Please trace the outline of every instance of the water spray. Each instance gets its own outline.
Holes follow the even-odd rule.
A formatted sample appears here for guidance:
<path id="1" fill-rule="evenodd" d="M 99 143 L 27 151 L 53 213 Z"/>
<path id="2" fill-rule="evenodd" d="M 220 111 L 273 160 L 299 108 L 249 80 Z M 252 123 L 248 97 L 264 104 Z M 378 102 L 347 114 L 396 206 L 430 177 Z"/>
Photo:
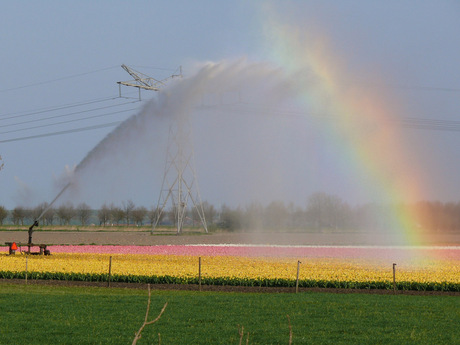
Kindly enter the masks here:
<path id="1" fill-rule="evenodd" d="M 124 146 L 133 142 L 151 140 L 152 136 L 152 129 L 158 128 L 159 120 L 165 119 L 181 123 L 186 120 L 189 110 L 202 103 L 205 96 L 210 95 L 210 105 L 222 106 L 223 95 L 229 93 L 232 105 L 234 101 L 231 95 L 238 93 L 238 104 L 243 105 L 241 101 L 241 91 L 252 100 L 263 100 L 265 108 L 283 101 L 291 88 L 284 75 L 265 64 L 251 64 L 244 60 L 237 61 L 226 61 L 217 64 L 207 63 L 195 74 L 176 83 L 160 94 L 152 101 L 147 103 L 142 111 L 124 121 L 96 145 L 73 170 L 74 174 L 86 171 L 102 160 L 110 152 L 124 152 Z M 197 189 L 196 178 L 191 174 L 182 186 L 176 188 L 175 184 L 167 186 L 165 190 L 169 193 L 176 190 L 186 190 L 189 196 L 193 187 L 193 194 L 198 195 L 193 203 L 195 207 L 202 205 Z M 135 78 L 135 83 L 119 82 L 120 85 L 130 86 L 155 91 L 157 86 L 147 83 L 153 81 L 125 66 L 125 70 Z M 45 214 L 70 186 L 77 182 L 71 179 L 34 221 L 29 230 L 29 244 L 31 244 L 33 231 Z M 177 148 L 180 152 L 191 145 L 183 144 L 188 133 L 183 128 L 171 136 L 179 138 Z M 177 160 L 171 159 L 171 167 L 178 166 L 177 176 L 172 176 L 172 180 L 183 180 L 183 173 L 187 165 L 179 164 Z M 258 195 L 260 185 L 263 190 L 273 183 L 262 181 L 261 174 L 255 174 L 254 179 L 257 183 L 257 187 L 252 187 L 248 193 L 255 194 L 251 191 L 256 188 Z M 186 162 L 191 160 L 190 152 L 181 152 L 181 155 L 176 154 L 173 148 L 172 159 L 177 155 Z M 255 166 L 259 166 L 258 156 L 251 160 Z M 205 225 L 204 212 L 200 210 L 202 221 Z M 234 113 L 240 110 L 229 108 L 229 112 Z M 181 206 L 183 198 L 176 198 Z M 157 206 L 164 206 L 167 200 L 163 202 Z M 249 113 L 254 113 L 254 110 L 248 109 Z M 214 103 L 219 97 L 220 103 Z M 253 139 L 253 132 L 249 138 Z M 253 120 L 249 119 L 251 125 Z"/>

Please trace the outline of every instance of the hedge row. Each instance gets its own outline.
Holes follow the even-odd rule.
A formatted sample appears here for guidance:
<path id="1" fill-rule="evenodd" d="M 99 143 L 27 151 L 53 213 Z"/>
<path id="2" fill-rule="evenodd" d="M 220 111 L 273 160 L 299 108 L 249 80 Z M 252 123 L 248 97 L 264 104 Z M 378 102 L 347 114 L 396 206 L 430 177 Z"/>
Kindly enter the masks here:
<path id="1" fill-rule="evenodd" d="M 296 283 L 295 279 L 281 279 L 222 277 L 202 277 L 200 282 L 204 285 L 239 286 L 264 287 L 295 287 Z M 299 280 L 299 287 L 339 288 L 348 289 L 378 289 L 389 290 L 393 289 L 393 282 L 387 281 L 372 281 L 368 282 L 350 281 L 318 280 Z M 109 279 L 113 282 L 136 283 L 165 284 L 199 284 L 199 277 L 178 277 L 166 275 L 162 276 L 120 275 L 112 275 Z M 109 278 L 109 274 L 85 273 L 43 272 L 37 272 L 33 271 L 27 273 L 27 279 L 54 280 L 99 282 L 107 282 Z M 396 289 L 401 290 L 430 291 L 443 291 L 460 292 L 460 284 L 448 282 L 412 282 L 402 281 L 396 283 Z M 0 279 L 26 279 L 26 272 L 0 271 Z"/>

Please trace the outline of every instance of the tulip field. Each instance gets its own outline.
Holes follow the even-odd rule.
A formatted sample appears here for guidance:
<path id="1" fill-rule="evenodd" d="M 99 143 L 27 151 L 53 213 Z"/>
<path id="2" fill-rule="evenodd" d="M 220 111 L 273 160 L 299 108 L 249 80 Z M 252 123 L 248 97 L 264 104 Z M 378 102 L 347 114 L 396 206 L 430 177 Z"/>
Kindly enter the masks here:
<path id="1" fill-rule="evenodd" d="M 20 278 L 37 279 L 72 280 L 91 281 L 108 281 L 110 272 L 110 280 L 114 282 L 169 284 L 197 284 L 245 286 L 292 287 L 297 283 L 299 287 L 318 287 L 372 289 L 394 289 L 394 279 L 398 290 L 460 291 L 460 247 L 387 247 L 277 246 L 215 245 L 105 246 L 83 245 L 81 246 L 50 246 L 51 256 L 23 255 L 19 251 L 14 255 L 7 255 L 8 247 L 0 247 L 0 278 Z"/>

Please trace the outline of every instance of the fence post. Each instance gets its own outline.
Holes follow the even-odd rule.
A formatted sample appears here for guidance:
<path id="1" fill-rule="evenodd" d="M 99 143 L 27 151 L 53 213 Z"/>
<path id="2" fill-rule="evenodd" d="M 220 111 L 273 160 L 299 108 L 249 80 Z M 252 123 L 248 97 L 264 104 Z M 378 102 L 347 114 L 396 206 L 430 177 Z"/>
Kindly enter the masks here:
<path id="1" fill-rule="evenodd" d="M 396 268 L 395 270 L 396 264 L 397 263 L 393 263 L 393 289 L 395 294 L 396 292 L 396 280 L 395 278 L 396 274 L 395 276 Z"/>
<path id="2" fill-rule="evenodd" d="M 298 261 L 297 264 L 297 269 L 296 284 L 296 293 L 298 293 L 299 278 L 300 268 L 300 263 L 302 262 Z"/>
<path id="3" fill-rule="evenodd" d="M 110 287 L 111 277 L 112 261 L 112 256 L 110 256 L 109 261 L 109 266 L 108 281 L 108 287 Z"/>
<path id="4" fill-rule="evenodd" d="M 28 268 L 28 255 L 26 255 L 26 261 L 25 276 L 25 283 L 27 286 L 27 282 Z"/>
<path id="5" fill-rule="evenodd" d="M 199 291 L 201 291 L 201 257 L 199 257 Z"/>

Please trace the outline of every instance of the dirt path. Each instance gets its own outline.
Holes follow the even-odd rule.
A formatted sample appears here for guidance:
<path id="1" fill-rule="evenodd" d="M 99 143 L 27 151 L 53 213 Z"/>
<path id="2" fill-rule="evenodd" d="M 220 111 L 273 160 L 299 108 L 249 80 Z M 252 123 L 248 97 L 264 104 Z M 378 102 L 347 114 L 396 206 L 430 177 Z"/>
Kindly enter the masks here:
<path id="1" fill-rule="evenodd" d="M 341 294 L 360 294 L 397 295 L 440 296 L 460 296 L 460 292 L 438 291 L 423 291 L 401 290 L 396 291 L 379 289 L 349 289 L 327 288 L 299 288 L 298 292 L 336 293 Z M 235 286 L 201 285 L 201 291 L 214 292 L 228 292 L 251 293 L 295 293 L 295 287 L 265 287 Z M 108 288 L 108 282 L 92 282 L 74 281 L 52 280 L 29 280 L 27 284 L 32 285 L 36 285 L 74 287 L 93 287 Z M 199 285 L 181 284 L 150 284 L 151 290 L 167 290 L 200 291 Z M 147 284 L 139 283 L 125 283 L 111 282 L 110 288 L 139 289 L 147 290 Z M 23 285 L 26 283 L 21 279 L 0 279 L 0 284 L 10 284 Z"/>
<path id="2" fill-rule="evenodd" d="M 173 232 L 153 235 L 149 232 L 143 231 L 115 231 L 111 232 L 101 231 L 46 231 L 38 230 L 33 233 L 33 242 L 60 245 L 70 244 L 77 245 L 83 244 L 108 245 L 169 245 L 192 244 L 248 244 L 271 245 L 275 244 L 282 245 L 406 245 L 397 238 L 386 235 L 379 235 L 363 233 L 302 233 L 298 232 L 284 233 L 225 233 L 221 232 L 209 234 L 201 233 L 184 233 L 178 236 Z M 28 242 L 28 232 L 24 231 L 0 231 L 0 245 L 6 242 Z M 460 245 L 460 233 L 439 236 L 436 242 L 428 243 L 422 243 L 422 245 Z"/>

